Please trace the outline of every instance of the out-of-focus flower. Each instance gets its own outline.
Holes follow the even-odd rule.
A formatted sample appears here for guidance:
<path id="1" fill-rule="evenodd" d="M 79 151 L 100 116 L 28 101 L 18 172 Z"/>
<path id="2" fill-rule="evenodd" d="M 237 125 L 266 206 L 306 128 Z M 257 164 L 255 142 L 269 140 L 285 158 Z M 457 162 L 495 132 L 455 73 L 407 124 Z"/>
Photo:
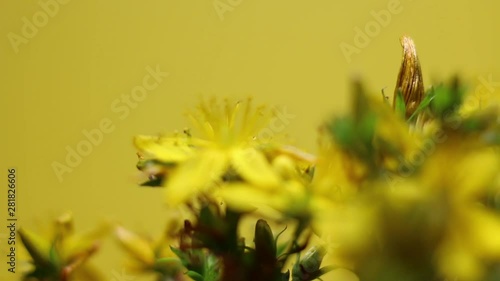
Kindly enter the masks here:
<path id="1" fill-rule="evenodd" d="M 422 187 L 427 187 L 425 191 L 432 197 L 441 199 L 434 208 L 441 210 L 441 216 L 443 220 L 444 234 L 443 239 L 436 252 L 436 258 L 440 272 L 449 277 L 454 276 L 461 280 L 481 280 L 484 274 L 485 264 L 500 262 L 500 236 L 494 234 L 500 232 L 500 216 L 483 204 L 483 199 L 493 186 L 500 172 L 500 158 L 490 147 L 480 146 L 473 140 L 451 137 L 445 145 L 433 155 L 424 169 L 421 176 Z"/>
<path id="2" fill-rule="evenodd" d="M 45 237 L 24 228 L 19 230 L 20 238 L 31 258 L 34 268 L 24 276 L 25 280 L 37 280 L 41 281 L 58 280 L 103 280 L 103 277 L 87 263 L 88 259 L 93 256 L 99 248 L 100 240 L 108 231 L 107 225 L 104 225 L 91 232 L 84 234 L 78 234 L 74 232 L 73 219 L 72 214 L 66 213 L 57 219 L 54 224 L 54 228 L 50 237 Z"/>
<path id="3" fill-rule="evenodd" d="M 115 230 L 115 235 L 119 243 L 131 258 L 127 263 L 129 270 L 136 273 L 141 273 L 154 272 L 165 278 L 158 280 L 163 280 L 168 277 L 173 278 L 170 280 L 190 280 L 183 273 L 184 269 L 180 261 L 172 251 L 170 247 L 177 243 L 174 239 L 178 237 L 178 233 L 181 228 L 181 222 L 178 214 L 170 216 L 167 223 L 166 229 L 162 236 L 158 239 L 154 240 L 148 237 L 137 234 L 121 226 L 117 226 Z"/>
<path id="4" fill-rule="evenodd" d="M 334 182 L 340 189 L 358 189 L 362 187 L 364 181 L 380 177 L 388 173 L 397 171 L 398 164 L 407 157 L 415 148 L 418 140 L 409 133 L 408 127 L 403 120 L 394 114 L 388 105 L 366 93 L 360 81 L 353 81 L 353 98 L 351 115 L 343 118 L 336 117 L 320 128 L 320 149 L 317 163 L 315 170 L 315 181 L 318 187 L 322 187 L 321 181 L 327 181 Z"/>
<path id="5" fill-rule="evenodd" d="M 361 277 L 380 276 L 391 271 L 401 271 L 397 274 L 393 272 L 393 280 L 419 278 L 435 278 L 439 276 L 461 280 L 482 280 L 486 264 L 494 264 L 500 262 L 500 237 L 494 234 L 500 232 L 500 217 L 481 203 L 481 199 L 491 187 L 492 180 L 498 175 L 500 165 L 498 157 L 488 149 L 469 151 L 465 151 L 449 143 L 453 148 L 442 148 L 433 154 L 418 177 L 402 182 L 393 189 L 388 189 L 382 192 L 365 194 L 349 206 L 350 212 L 343 212 L 345 224 L 331 224 L 332 236 L 340 241 L 337 253 L 354 263 Z M 350 232 L 345 229 L 355 230 Z"/>
<path id="6" fill-rule="evenodd" d="M 358 274 L 361 280 L 423 280 L 440 279 L 474 281 L 484 279 L 491 265 L 500 263 L 500 237 L 494 233 L 500 233 L 500 216 L 484 202 L 494 188 L 498 191 L 498 178 L 500 174 L 500 157 L 492 146 L 498 144 L 487 140 L 485 134 L 498 134 L 497 115 L 485 112 L 477 112 L 468 116 L 460 115 L 460 111 L 454 110 L 427 120 L 426 125 L 413 131 L 412 137 L 417 144 L 439 133 L 439 141 L 433 140 L 431 149 L 423 153 L 413 172 L 403 175 L 396 170 L 392 173 L 400 179 L 391 185 L 382 177 L 349 177 L 353 170 L 346 170 L 346 163 L 355 164 L 361 167 L 366 163 L 359 155 L 352 156 L 345 147 L 340 147 L 335 155 L 343 155 L 344 162 L 332 162 L 333 157 L 321 160 L 322 152 L 318 163 L 316 188 L 324 194 L 338 184 L 348 191 L 330 197 L 333 203 L 324 216 L 323 230 L 324 238 L 329 241 L 329 262 L 352 269 Z M 370 172 L 381 172 L 372 167 Z M 328 165 L 336 167 L 328 171 Z"/>

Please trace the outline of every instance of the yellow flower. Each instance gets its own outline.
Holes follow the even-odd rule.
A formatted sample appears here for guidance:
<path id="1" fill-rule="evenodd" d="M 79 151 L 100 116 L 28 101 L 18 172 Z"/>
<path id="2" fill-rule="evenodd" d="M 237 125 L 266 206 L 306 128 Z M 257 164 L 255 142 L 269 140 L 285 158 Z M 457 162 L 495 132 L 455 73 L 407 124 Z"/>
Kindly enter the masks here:
<path id="1" fill-rule="evenodd" d="M 160 259 L 171 258 L 175 258 L 175 254 L 171 251 L 170 246 L 174 246 L 174 239 L 177 237 L 180 230 L 181 224 L 180 213 L 172 212 L 168 220 L 166 230 L 158 239 L 154 240 L 145 236 L 139 235 L 121 226 L 117 226 L 115 230 L 116 237 L 121 246 L 128 252 L 133 259 L 129 263 L 129 268 L 137 272 L 155 271 L 159 272 L 177 274 L 182 267 L 178 262 L 172 259 L 169 264 L 162 264 Z"/>
<path id="2" fill-rule="evenodd" d="M 344 200 L 343 205 L 332 206 L 325 218 L 329 218 L 332 223 L 324 222 L 323 229 L 331 238 L 331 249 L 330 262 L 354 268 L 359 273 L 361 280 L 368 277 L 373 278 L 392 272 L 394 280 L 417 278 L 424 280 L 441 276 L 445 278 L 470 281 L 483 280 L 487 269 L 486 265 L 500 262 L 500 216 L 484 204 L 483 199 L 498 182 L 500 171 L 500 158 L 491 148 L 483 146 L 477 140 L 450 135 L 446 142 L 438 146 L 426 161 L 421 170 L 416 172 L 408 178 L 400 181 L 390 189 L 386 182 L 371 181 L 372 188 L 359 193 Z"/>
<path id="3" fill-rule="evenodd" d="M 369 95 L 364 92 L 360 83 L 355 83 L 354 98 L 351 117 L 343 118 L 337 118 L 321 127 L 319 139 L 319 149 L 313 184 L 313 189 L 317 192 L 337 201 L 339 195 L 345 196 L 357 191 L 375 178 L 386 178 L 397 172 L 400 166 L 416 149 L 421 142 L 420 135 L 411 133 L 407 124 L 393 112 L 389 105 L 384 103 L 379 99 Z"/>
<path id="4" fill-rule="evenodd" d="M 34 269 L 26 275 L 37 280 L 103 280 L 103 278 L 98 272 L 88 265 L 87 261 L 99 248 L 99 239 L 108 232 L 108 227 L 104 225 L 91 232 L 84 234 L 75 234 L 73 224 L 73 218 L 71 214 L 67 213 L 58 218 L 55 222 L 53 232 L 50 238 L 46 238 L 24 228 L 19 230 L 20 237 L 27 251 L 31 257 Z"/>
<path id="5" fill-rule="evenodd" d="M 470 112 L 462 110 L 445 112 L 433 119 L 430 115 L 420 124 L 409 126 L 380 103 L 364 95 L 360 85 L 356 85 L 353 117 L 338 119 L 330 127 L 326 126 L 321 133 L 329 133 L 333 138 L 321 137 L 320 150 L 312 187 L 313 193 L 331 202 L 316 219 L 320 227 L 323 240 L 328 242 L 330 252 L 327 259 L 333 264 L 355 270 L 362 280 L 428 280 L 438 278 L 469 281 L 484 280 L 491 266 L 500 263 L 500 223 L 500 216 L 488 206 L 486 198 L 500 188 L 500 158 L 492 146 L 500 143 L 498 109 L 492 108 Z M 441 90 L 438 94 L 449 94 L 448 90 Z"/>
<path id="6" fill-rule="evenodd" d="M 134 272 L 140 273 L 155 272 L 166 276 L 175 277 L 175 280 L 189 280 L 182 274 L 183 266 L 172 251 L 170 246 L 174 246 L 174 239 L 177 238 L 181 227 L 181 214 L 172 212 L 167 221 L 166 229 L 162 236 L 158 239 L 154 240 L 149 237 L 137 234 L 121 226 L 115 227 L 115 235 L 119 243 L 125 251 L 129 254 L 132 259 L 128 260 L 128 268 Z"/>
<path id="7" fill-rule="evenodd" d="M 485 262 L 500 262 L 500 236 L 495 234 L 500 232 L 500 216 L 484 205 L 482 200 L 488 193 L 495 183 L 500 173 L 500 158 L 490 147 L 480 146 L 475 141 L 451 136 L 444 147 L 433 154 L 421 175 L 422 182 L 428 189 L 429 193 L 435 196 L 441 195 L 446 199 L 443 203 L 448 218 L 445 223 L 446 233 L 442 244 L 439 248 L 437 254 L 439 266 L 442 272 L 448 276 L 455 276 L 461 280 L 481 280 Z"/>
<path id="8" fill-rule="evenodd" d="M 202 132 L 203 138 L 192 137 L 190 131 L 186 131 L 186 136 L 182 140 L 138 136 L 135 140 L 136 147 L 149 158 L 164 162 L 177 163 L 164 183 L 167 203 L 172 206 L 188 202 L 199 196 L 209 196 L 225 182 L 244 182 L 256 187 L 269 190 L 278 188 L 281 182 L 279 174 L 274 170 L 271 163 L 276 156 L 283 155 L 293 155 L 297 158 L 306 158 L 310 155 L 297 153 L 286 147 L 281 146 L 274 142 L 273 135 L 278 135 L 287 123 L 286 114 L 278 118 L 273 112 L 262 107 L 253 110 L 251 99 L 233 104 L 226 99 L 222 104 L 213 99 L 208 102 L 202 102 L 197 111 L 188 113 L 188 117 L 193 124 L 194 128 Z M 277 122 L 284 123 L 277 126 Z"/>

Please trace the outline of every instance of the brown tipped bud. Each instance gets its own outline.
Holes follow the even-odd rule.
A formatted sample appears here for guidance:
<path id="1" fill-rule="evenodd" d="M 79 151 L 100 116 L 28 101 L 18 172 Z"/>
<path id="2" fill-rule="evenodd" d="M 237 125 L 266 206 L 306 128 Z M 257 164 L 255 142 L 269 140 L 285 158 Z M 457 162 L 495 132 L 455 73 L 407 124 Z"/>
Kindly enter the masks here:
<path id="1" fill-rule="evenodd" d="M 403 59 L 399 73 L 394 94 L 393 103 L 394 108 L 396 105 L 396 99 L 399 91 L 401 91 L 404 101 L 406 109 L 406 118 L 409 118 L 415 111 L 422 101 L 424 94 L 424 88 L 421 67 L 417 55 L 415 45 L 412 39 L 408 36 L 404 36 L 399 39 L 403 48 Z"/>

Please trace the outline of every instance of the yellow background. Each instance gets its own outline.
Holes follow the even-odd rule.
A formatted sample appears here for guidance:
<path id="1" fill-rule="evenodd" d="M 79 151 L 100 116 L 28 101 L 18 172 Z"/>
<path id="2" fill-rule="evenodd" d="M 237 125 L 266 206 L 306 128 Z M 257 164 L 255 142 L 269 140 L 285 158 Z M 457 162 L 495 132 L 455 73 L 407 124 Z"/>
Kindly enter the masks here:
<path id="1" fill-rule="evenodd" d="M 458 72 L 468 78 L 472 86 L 479 83 L 476 76 L 489 77 L 500 82 L 500 2 L 491 0 L 471 1 L 400 0 L 402 12 L 392 15 L 390 20 L 349 63 L 339 47 L 342 42 L 354 45 L 355 27 L 363 29 L 373 18 L 371 12 L 386 9 L 389 1 L 333 1 L 329 0 L 293 1 L 219 0 L 235 7 L 219 16 L 212 0 L 198 1 L 153 0 L 143 1 L 119 1 L 73 0 L 59 7 L 59 11 L 25 44 L 21 44 L 17 54 L 9 40 L 8 33 L 22 34 L 23 17 L 30 19 L 42 9 L 37 0 L 1 0 L 0 5 L 0 43 L 1 165 L 0 219 L 5 222 L 7 167 L 18 168 L 18 225 L 35 229 L 48 223 L 49 219 L 67 210 L 73 211 L 77 230 L 87 230 L 104 219 L 114 219 L 137 231 L 160 235 L 165 215 L 160 190 L 137 188 L 134 181 L 136 156 L 130 140 L 137 134 L 170 133 L 187 125 L 182 116 L 185 109 L 196 104 L 200 97 L 213 96 L 243 98 L 252 95 L 258 103 L 286 106 L 288 112 L 296 116 L 285 130 L 296 144 L 314 153 L 317 124 L 334 111 L 344 110 L 348 100 L 348 79 L 353 74 L 361 74 L 376 95 L 386 86 L 386 93 L 392 95 L 401 58 L 400 35 L 411 35 L 417 45 L 426 86 Z M 96 129 L 103 118 L 111 119 L 115 127 L 71 173 L 65 173 L 60 183 L 51 166 L 54 161 L 64 163 L 68 146 L 74 148 L 84 138 L 82 131 Z M 110 107 L 114 100 L 142 83 L 146 66 L 156 67 L 171 74 L 122 120 Z M 121 272 L 125 258 L 112 239 L 107 239 L 94 262 L 111 281 L 113 271 Z M 5 262 L 5 227 L 0 227 L 1 238 L 0 280 L 17 280 L 7 270 Z"/>

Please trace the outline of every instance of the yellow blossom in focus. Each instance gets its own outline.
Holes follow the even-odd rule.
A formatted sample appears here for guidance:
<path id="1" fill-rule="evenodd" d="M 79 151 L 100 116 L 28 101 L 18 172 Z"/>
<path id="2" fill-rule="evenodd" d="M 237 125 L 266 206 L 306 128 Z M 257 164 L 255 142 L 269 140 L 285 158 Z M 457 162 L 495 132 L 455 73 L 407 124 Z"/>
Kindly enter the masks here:
<path id="1" fill-rule="evenodd" d="M 271 137 L 269 132 L 278 135 L 283 127 L 288 124 L 287 114 L 268 110 L 264 107 L 253 108 L 251 100 L 237 102 L 233 104 L 227 100 L 221 103 L 214 99 L 207 102 L 202 102 L 196 111 L 188 113 L 188 117 L 196 130 L 202 132 L 203 138 L 196 138 L 191 135 L 191 131 L 186 131 L 186 136 L 177 140 L 142 136 L 136 137 L 135 143 L 140 152 L 145 154 L 147 158 L 167 162 L 176 163 L 164 184 L 165 188 L 167 203 L 172 206 L 188 202 L 200 195 L 209 196 L 226 182 L 244 182 L 261 189 L 273 190 L 278 188 L 281 183 L 280 175 L 272 166 L 273 159 L 280 155 L 292 155 L 303 162 L 311 161 L 310 156 L 306 154 L 297 153 L 292 149 L 280 145 Z"/>

